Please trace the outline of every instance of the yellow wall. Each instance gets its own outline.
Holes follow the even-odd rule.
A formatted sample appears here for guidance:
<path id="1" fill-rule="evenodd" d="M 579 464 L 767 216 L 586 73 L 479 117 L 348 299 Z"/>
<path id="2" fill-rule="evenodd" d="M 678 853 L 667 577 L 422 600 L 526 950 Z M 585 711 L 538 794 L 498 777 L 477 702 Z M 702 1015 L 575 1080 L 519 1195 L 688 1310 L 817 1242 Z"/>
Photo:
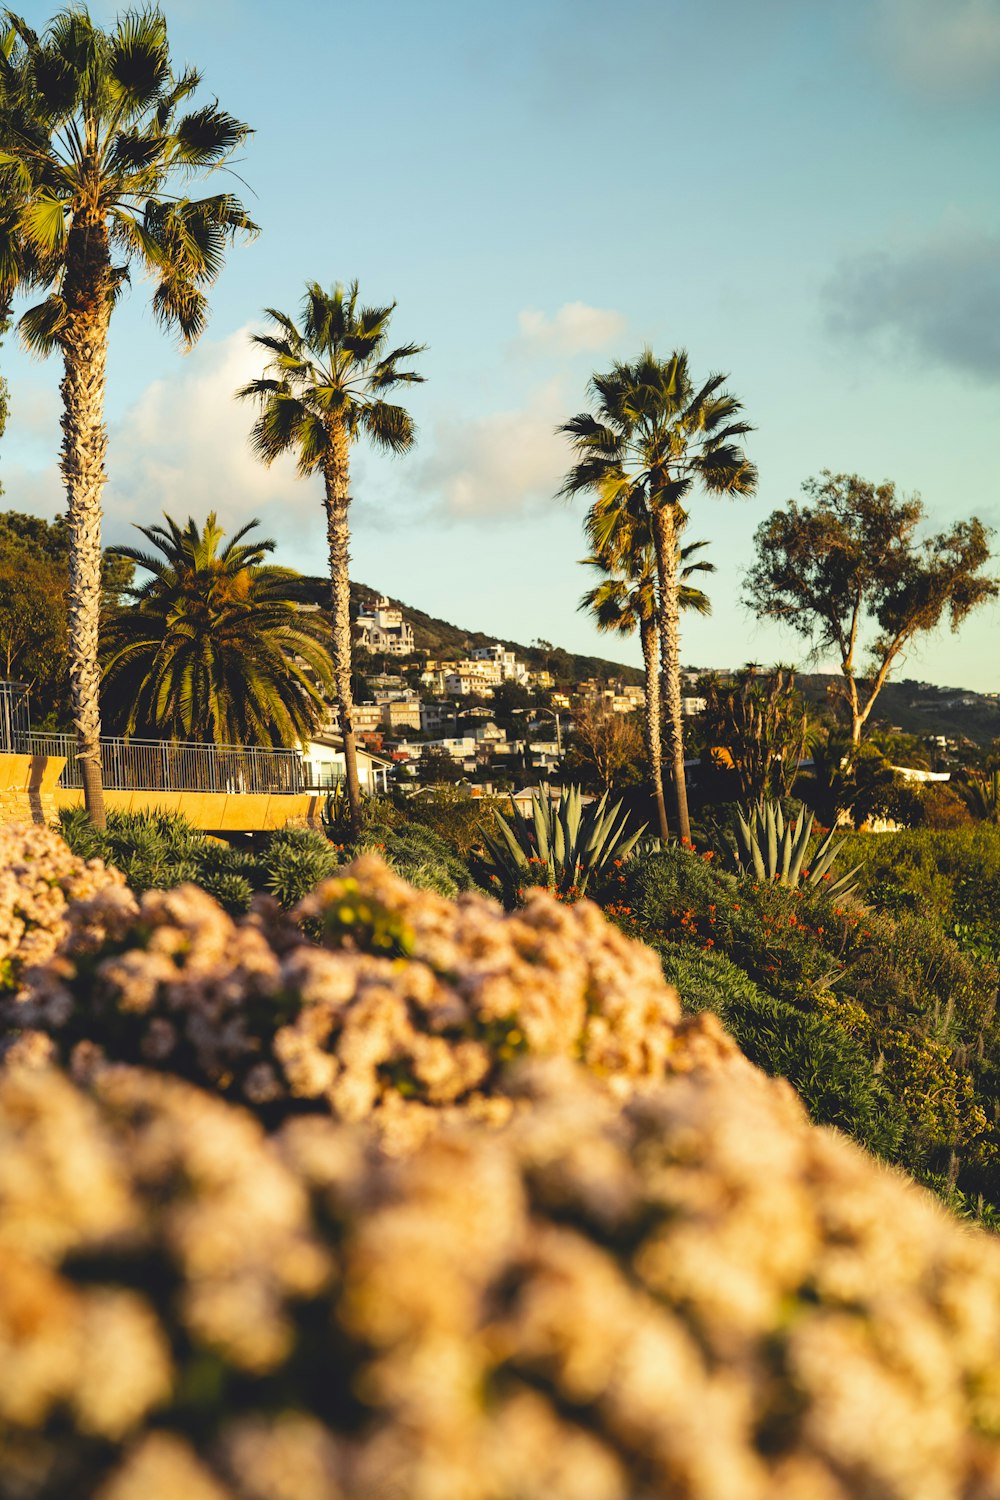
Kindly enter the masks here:
<path id="1" fill-rule="evenodd" d="M 205 831 L 261 831 L 282 827 L 289 822 L 318 821 L 323 798 L 315 794 L 239 794 L 151 791 L 105 791 L 105 803 L 108 811 L 117 810 L 132 812 L 153 811 L 180 813 L 194 826 Z M 78 789 L 57 789 L 54 797 L 57 809 L 83 805 L 83 792 Z"/>
<path id="2" fill-rule="evenodd" d="M 106 809 L 135 812 L 155 810 L 182 813 L 195 827 L 211 832 L 258 831 L 279 828 L 291 821 L 318 822 L 323 799 L 322 795 L 307 793 L 281 795 L 146 791 L 123 792 L 109 790 L 105 792 Z M 60 809 L 83 805 L 83 790 L 57 788 L 57 783 L 66 763 L 63 757 L 0 754 L 0 823 L 52 823 Z"/>
<path id="3" fill-rule="evenodd" d="M 0 753 L 0 824 L 20 822 L 47 823 L 55 817 L 55 787 L 65 765 L 65 758 Z"/>

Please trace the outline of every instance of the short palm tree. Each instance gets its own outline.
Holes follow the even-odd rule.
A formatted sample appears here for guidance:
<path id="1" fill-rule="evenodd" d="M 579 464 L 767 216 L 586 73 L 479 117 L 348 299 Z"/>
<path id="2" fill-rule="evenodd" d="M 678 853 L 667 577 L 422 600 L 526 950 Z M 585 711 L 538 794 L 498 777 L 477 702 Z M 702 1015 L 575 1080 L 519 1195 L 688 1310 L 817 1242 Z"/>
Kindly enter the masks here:
<path id="1" fill-rule="evenodd" d="M 419 382 L 424 378 L 403 365 L 426 346 L 408 344 L 392 348 L 388 346 L 390 317 L 396 305 L 362 307 L 356 280 L 347 290 L 338 283 L 330 293 L 315 283 L 308 284 L 303 304 L 301 329 L 289 316 L 273 308 L 264 310 L 275 331 L 254 336 L 253 342 L 268 353 L 267 374 L 242 388 L 237 396 L 256 402 L 261 409 L 250 439 L 255 453 L 267 465 L 286 452 L 295 452 L 301 476 L 323 473 L 330 577 L 335 695 L 343 740 L 351 827 L 360 832 L 361 810 L 353 725 L 352 656 L 349 585 L 350 447 L 363 436 L 393 455 L 407 451 L 413 445 L 415 428 L 407 410 L 384 399 L 398 385 Z"/>
<path id="2" fill-rule="evenodd" d="M 615 537 L 616 546 L 594 553 L 583 561 L 606 575 L 603 582 L 586 591 L 578 608 L 592 611 L 599 629 L 628 635 L 638 629 L 644 662 L 645 684 L 645 732 L 647 756 L 657 809 L 660 839 L 666 841 L 669 834 L 662 779 L 662 718 L 660 680 L 661 668 L 657 606 L 655 553 L 648 532 L 636 539 L 634 527 L 622 528 Z M 705 560 L 691 560 L 709 544 L 699 540 L 679 549 L 679 606 L 707 616 L 711 611 L 711 602 L 707 595 L 688 581 L 697 572 L 715 572 L 715 565 Z"/>
<path id="3" fill-rule="evenodd" d="M 111 312 L 134 267 L 154 277 L 153 313 L 191 346 L 203 329 L 207 306 L 204 288 L 218 276 L 227 242 L 237 231 L 254 229 L 240 201 L 228 193 L 194 199 L 186 195 L 191 178 L 221 168 L 250 133 L 247 127 L 212 104 L 187 106 L 201 76 L 189 68 L 176 75 L 171 68 L 165 18 L 155 7 L 124 14 L 108 32 L 95 25 L 84 5 L 59 12 L 41 36 L 12 12 L 6 11 L 0 46 L 0 304 L 8 304 L 18 288 L 48 291 L 19 321 L 20 336 L 29 349 L 44 355 L 58 348 L 64 360 L 61 463 L 71 532 L 70 588 L 71 676 L 86 805 L 93 822 L 104 826 L 103 789 L 101 776 L 98 643 L 101 587 L 101 507 L 107 439 L 104 421 L 105 366 Z"/>
<path id="4" fill-rule="evenodd" d="M 155 551 L 119 545 L 109 554 L 127 559 L 148 576 L 125 591 L 132 607 L 117 614 L 107 625 L 103 642 L 105 712 L 110 724 L 122 732 L 235 745 L 290 746 L 306 738 L 321 720 L 332 681 L 328 627 L 320 613 L 296 606 L 296 573 L 265 561 L 275 544 L 268 539 L 246 539 L 259 522 L 248 522 L 227 541 L 213 512 L 201 528 L 192 518 L 183 529 L 167 515 L 164 526 L 137 527 Z"/>
<path id="5" fill-rule="evenodd" d="M 726 377 L 715 374 L 698 389 L 691 383 L 686 353 L 676 352 L 661 362 L 647 348 L 633 364 L 616 363 L 608 373 L 593 375 L 589 387 L 595 410 L 578 414 L 558 429 L 569 437 L 578 458 L 562 485 L 562 495 L 594 494 L 594 516 L 613 532 L 619 513 L 636 520 L 648 516 L 656 564 L 657 611 L 680 838 L 690 840 L 684 759 L 681 693 L 677 536 L 686 517 L 685 502 L 696 483 L 715 495 L 749 495 L 756 487 L 756 471 L 743 452 L 739 441 L 752 429 L 738 419 L 741 403 L 722 389 Z M 600 550 L 602 538 L 600 525 L 593 536 Z"/>

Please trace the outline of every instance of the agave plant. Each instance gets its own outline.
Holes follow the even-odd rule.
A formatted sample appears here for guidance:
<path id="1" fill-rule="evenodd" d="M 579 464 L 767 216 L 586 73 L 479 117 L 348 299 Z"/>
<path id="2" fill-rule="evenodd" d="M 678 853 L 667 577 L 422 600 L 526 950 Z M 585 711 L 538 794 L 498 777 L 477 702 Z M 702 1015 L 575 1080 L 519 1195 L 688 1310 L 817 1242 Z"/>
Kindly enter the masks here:
<path id="1" fill-rule="evenodd" d="M 994 769 L 987 779 L 977 777 L 969 782 L 962 792 L 969 809 L 975 817 L 985 822 L 1000 823 L 1000 770 Z"/>
<path id="2" fill-rule="evenodd" d="M 829 895 L 847 896 L 858 887 L 854 877 L 861 868 L 860 864 L 835 879 L 830 870 L 845 840 L 835 843 L 832 828 L 816 849 L 810 862 L 806 863 L 814 822 L 814 814 L 801 807 L 794 823 L 786 820 L 779 803 L 763 799 L 745 811 L 738 808 L 733 828 L 736 861 L 741 871 L 748 872 L 751 868 L 759 881 L 774 881 L 789 888 L 803 884 L 813 887 L 823 885 Z"/>
<path id="3" fill-rule="evenodd" d="M 525 885 L 541 885 L 561 895 L 584 895 L 591 880 L 631 854 L 647 826 L 630 827 L 629 812 L 621 813 L 621 800 L 610 806 L 607 792 L 599 800 L 584 807 L 580 786 L 569 786 L 554 800 L 546 783 L 531 793 L 532 809 L 529 818 L 511 797 L 512 817 L 497 819 L 493 832 L 482 826 L 480 832 L 487 853 L 477 859 L 477 878 L 512 907 Z"/>

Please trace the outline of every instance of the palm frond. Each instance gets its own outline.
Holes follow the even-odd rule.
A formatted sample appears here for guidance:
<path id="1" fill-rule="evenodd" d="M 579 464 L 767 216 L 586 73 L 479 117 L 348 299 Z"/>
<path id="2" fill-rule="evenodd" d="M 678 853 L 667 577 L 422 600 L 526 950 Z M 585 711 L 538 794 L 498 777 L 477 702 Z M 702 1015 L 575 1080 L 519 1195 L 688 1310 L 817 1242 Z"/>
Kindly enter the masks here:
<path id="1" fill-rule="evenodd" d="M 165 16 L 155 8 L 141 11 L 131 11 L 120 17 L 110 38 L 106 68 L 109 96 L 116 106 L 122 120 L 129 122 L 158 102 L 170 76 L 170 63 Z"/>
<path id="2" fill-rule="evenodd" d="M 66 326 L 67 318 L 66 304 L 62 297 L 52 294 L 43 301 L 25 312 L 18 322 L 18 333 L 24 347 L 34 354 L 46 357 L 58 344 L 60 334 Z"/>
<path id="3" fill-rule="evenodd" d="M 229 158 L 253 133 L 249 127 L 215 105 L 208 105 L 188 113 L 177 122 L 171 135 L 174 159 L 192 170 L 215 166 Z"/>

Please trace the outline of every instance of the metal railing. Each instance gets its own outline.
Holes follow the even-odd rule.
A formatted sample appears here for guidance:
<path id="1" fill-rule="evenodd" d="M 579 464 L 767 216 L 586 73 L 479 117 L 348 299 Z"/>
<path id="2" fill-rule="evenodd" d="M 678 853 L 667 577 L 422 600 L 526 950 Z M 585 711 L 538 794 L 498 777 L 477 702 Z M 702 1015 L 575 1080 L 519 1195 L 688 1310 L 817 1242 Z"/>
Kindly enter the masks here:
<path id="1" fill-rule="evenodd" d="M 302 757 L 298 749 L 274 748 L 105 736 L 100 740 L 104 787 L 110 791 L 198 791 L 234 794 L 295 794 L 307 789 Z M 58 784 L 65 789 L 83 787 L 76 735 L 31 732 L 26 687 L 19 682 L 0 681 L 0 752 L 65 757 L 66 763 Z"/>
<path id="2" fill-rule="evenodd" d="M 346 771 L 341 767 L 327 768 L 321 767 L 317 769 L 308 762 L 304 762 L 304 786 L 306 790 L 315 791 L 335 790 L 338 786 L 346 784 Z"/>
<path id="3" fill-rule="evenodd" d="M 110 791 L 196 791 L 235 794 L 292 794 L 304 790 L 301 756 L 297 750 L 119 738 L 101 738 L 101 753 L 104 787 Z M 58 784 L 66 789 L 83 787 L 75 735 L 30 733 L 14 736 L 8 746 L 17 753 L 66 757 L 66 764 Z"/>
<path id="4" fill-rule="evenodd" d="M 5 680 L 0 682 L 0 748 L 11 747 L 28 734 L 30 725 L 27 688 L 25 684 L 14 681 Z"/>

